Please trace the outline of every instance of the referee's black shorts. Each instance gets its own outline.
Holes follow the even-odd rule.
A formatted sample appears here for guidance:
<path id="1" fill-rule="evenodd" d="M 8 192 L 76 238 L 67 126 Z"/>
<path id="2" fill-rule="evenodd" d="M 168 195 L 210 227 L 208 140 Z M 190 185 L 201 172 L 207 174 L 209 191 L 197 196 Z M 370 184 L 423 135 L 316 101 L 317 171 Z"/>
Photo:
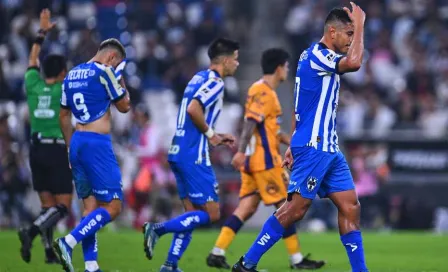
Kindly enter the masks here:
<path id="1" fill-rule="evenodd" d="M 61 194 L 72 194 L 73 190 L 72 177 L 71 169 L 69 168 L 68 157 L 66 146 L 61 140 L 51 139 L 37 139 L 37 137 L 32 137 L 32 142 L 30 148 L 30 164 L 32 173 L 33 187 L 36 192 L 49 192 L 54 195 Z"/>

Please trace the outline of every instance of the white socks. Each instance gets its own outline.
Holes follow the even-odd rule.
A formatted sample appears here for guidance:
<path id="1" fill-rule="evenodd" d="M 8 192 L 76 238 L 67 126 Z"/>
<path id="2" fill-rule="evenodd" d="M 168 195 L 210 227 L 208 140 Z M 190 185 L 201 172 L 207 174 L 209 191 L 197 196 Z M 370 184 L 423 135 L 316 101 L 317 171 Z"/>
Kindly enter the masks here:
<path id="1" fill-rule="evenodd" d="M 224 256 L 225 254 L 225 250 L 222 249 L 217 247 L 214 247 L 211 253 L 214 255 L 220 256 Z"/>
<path id="2" fill-rule="evenodd" d="M 303 258 L 303 255 L 299 252 L 300 253 L 296 253 L 292 255 L 290 255 L 290 260 L 291 264 L 297 264 L 301 262 L 302 262 Z"/>
<path id="3" fill-rule="evenodd" d="M 65 236 L 64 239 L 67 244 L 73 249 L 76 246 L 77 242 L 75 238 L 70 234 L 69 234 Z"/>
<path id="4" fill-rule="evenodd" d="M 97 262 L 95 261 L 86 261 L 85 264 L 85 269 L 90 272 L 93 272 L 99 270 L 99 266 Z"/>

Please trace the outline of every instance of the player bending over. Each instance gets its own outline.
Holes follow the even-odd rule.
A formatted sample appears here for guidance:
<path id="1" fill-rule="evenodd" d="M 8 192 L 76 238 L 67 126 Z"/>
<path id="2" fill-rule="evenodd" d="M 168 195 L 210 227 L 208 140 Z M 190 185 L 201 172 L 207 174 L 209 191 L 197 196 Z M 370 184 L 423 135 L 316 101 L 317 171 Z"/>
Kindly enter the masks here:
<path id="1" fill-rule="evenodd" d="M 238 43 L 225 39 L 217 39 L 209 46 L 208 53 L 211 63 L 209 69 L 198 72 L 190 81 L 185 89 L 183 98 L 181 102 L 177 120 L 177 128 L 169 152 L 168 160 L 176 178 L 179 195 L 182 200 L 185 209 L 185 213 L 168 221 L 161 223 L 144 223 L 144 246 L 147 259 L 153 259 L 155 244 L 160 237 L 168 233 L 174 233 L 171 247 L 165 264 L 161 267 L 160 271 L 181 271 L 178 267 L 178 262 L 191 240 L 193 229 L 217 221 L 220 217 L 220 210 L 218 200 L 218 184 L 209 158 L 209 146 L 226 145 L 232 145 L 235 137 L 225 134 L 218 134 L 212 130 L 219 115 L 223 104 L 224 86 L 223 78 L 234 74 L 238 66 Z"/>
<path id="2" fill-rule="evenodd" d="M 41 235 L 45 250 L 45 263 L 58 263 L 58 260 L 52 248 L 53 231 L 59 220 L 65 217 L 69 211 L 73 193 L 72 174 L 68 165 L 67 151 L 58 119 L 60 108 L 59 103 L 62 93 L 62 83 L 67 71 L 65 57 L 60 55 L 47 55 L 43 63 L 43 70 L 46 78 L 41 77 L 39 69 L 39 54 L 46 35 L 55 25 L 50 20 L 51 14 L 49 10 L 45 9 L 40 13 L 40 31 L 32 47 L 29 58 L 29 66 L 25 76 L 25 86 L 27 97 L 31 127 L 30 163 L 32 174 L 33 188 L 38 193 L 41 203 L 41 212 L 30 227 L 20 229 L 19 236 L 21 243 L 20 251 L 22 259 L 26 262 L 30 262 L 32 242 L 37 235 Z"/>
<path id="3" fill-rule="evenodd" d="M 208 266 L 212 267 L 229 269 L 225 256 L 225 252 L 232 242 L 236 234 L 243 225 L 256 211 L 261 200 L 267 205 L 273 205 L 278 209 L 287 197 L 286 186 L 288 174 L 281 166 L 282 159 L 279 150 L 280 142 L 289 146 L 290 142 L 290 136 L 280 130 L 280 125 L 282 110 L 275 90 L 287 77 L 289 71 L 288 62 L 289 54 L 282 49 L 273 48 L 263 52 L 261 62 L 263 77 L 252 85 L 249 90 L 246 104 L 244 124 L 238 151 L 233 157 L 232 164 L 236 169 L 241 171 L 240 201 L 232 216 L 228 218 L 224 225 L 212 251 L 207 259 Z M 311 260 L 301 254 L 300 247 L 296 232 L 295 224 L 291 224 L 285 231 L 282 236 L 290 257 L 290 266 L 294 269 L 316 269 L 322 267 L 326 262 Z"/>
<path id="4" fill-rule="evenodd" d="M 69 152 L 69 159 L 74 177 L 75 187 L 79 198 L 82 198 L 84 206 L 83 219 L 69 234 L 62 238 L 56 239 L 53 246 L 62 263 L 64 270 L 68 272 L 75 272 L 71 261 L 72 251 L 76 244 L 82 243 L 86 271 L 100 271 L 97 261 L 97 231 L 117 217 L 121 211 L 123 195 L 120 169 L 113 151 L 110 133 L 111 125 L 110 104 L 114 103 L 118 110 L 124 113 L 130 111 L 130 102 L 121 73 L 124 67 L 125 50 L 117 39 L 109 39 L 102 42 L 96 55 L 89 62 L 78 65 L 69 72 L 64 80 L 63 93 L 61 100 L 60 123 Z M 72 112 L 77 121 L 75 133 L 73 133 L 71 123 Z"/>
<path id="5" fill-rule="evenodd" d="M 285 231 L 295 222 L 302 219 L 317 194 L 321 197 L 329 197 L 338 209 L 338 217 L 339 229 L 342 243 L 346 249 L 353 272 L 368 272 L 364 257 L 362 238 L 359 225 L 360 207 L 354 187 L 354 183 L 347 163 L 338 146 L 338 138 L 336 132 L 336 113 L 340 84 L 339 74 L 356 71 L 361 67 L 364 47 L 363 42 L 363 31 L 365 14 L 360 7 L 351 2 L 352 12 L 348 8 L 340 9 L 333 9 L 326 18 L 324 34 L 322 39 L 303 52 L 299 60 L 296 76 L 295 97 L 295 131 L 292 137 L 290 148 L 286 152 L 284 165 L 292 169 L 287 200 L 265 223 L 259 235 L 249 250 L 234 266 L 232 270 L 236 272 L 249 271 L 256 271 L 256 267 L 262 255 L 270 249 L 282 236 Z"/>

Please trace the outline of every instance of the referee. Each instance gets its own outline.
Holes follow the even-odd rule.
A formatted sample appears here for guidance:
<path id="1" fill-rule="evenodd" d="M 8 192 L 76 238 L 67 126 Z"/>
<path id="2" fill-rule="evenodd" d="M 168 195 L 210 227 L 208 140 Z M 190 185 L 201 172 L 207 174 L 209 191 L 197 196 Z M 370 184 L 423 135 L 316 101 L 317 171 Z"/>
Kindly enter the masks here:
<path id="1" fill-rule="evenodd" d="M 50 10 L 44 9 L 40 15 L 40 29 L 32 47 L 29 58 L 29 66 L 25 76 L 25 85 L 31 125 L 30 163 L 32 174 L 34 190 L 38 192 L 41 203 L 41 212 L 30 227 L 20 229 L 18 234 L 21 244 L 20 254 L 24 262 L 30 262 L 32 242 L 35 237 L 40 234 L 45 247 L 46 263 L 58 263 L 58 260 L 52 249 L 53 230 L 58 221 L 69 213 L 73 189 L 71 171 L 69 167 L 67 153 L 59 123 L 59 117 L 60 101 L 62 93 L 62 83 L 67 71 L 65 56 L 53 55 L 48 55 L 43 62 L 44 79 L 40 75 L 38 58 L 46 33 L 56 25 L 50 21 Z"/>

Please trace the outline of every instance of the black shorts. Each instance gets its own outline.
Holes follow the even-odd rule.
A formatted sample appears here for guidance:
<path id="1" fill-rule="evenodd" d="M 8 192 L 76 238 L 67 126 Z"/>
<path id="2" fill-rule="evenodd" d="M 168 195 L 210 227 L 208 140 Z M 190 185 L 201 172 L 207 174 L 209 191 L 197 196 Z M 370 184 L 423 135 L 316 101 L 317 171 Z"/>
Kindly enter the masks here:
<path id="1" fill-rule="evenodd" d="M 56 143 L 41 143 L 33 141 L 33 142 L 30 146 L 30 164 L 32 173 L 33 187 L 36 192 L 49 192 L 56 195 L 59 194 L 72 194 L 73 190 L 72 175 L 71 169 L 69 167 L 67 150 L 65 145 Z"/>

